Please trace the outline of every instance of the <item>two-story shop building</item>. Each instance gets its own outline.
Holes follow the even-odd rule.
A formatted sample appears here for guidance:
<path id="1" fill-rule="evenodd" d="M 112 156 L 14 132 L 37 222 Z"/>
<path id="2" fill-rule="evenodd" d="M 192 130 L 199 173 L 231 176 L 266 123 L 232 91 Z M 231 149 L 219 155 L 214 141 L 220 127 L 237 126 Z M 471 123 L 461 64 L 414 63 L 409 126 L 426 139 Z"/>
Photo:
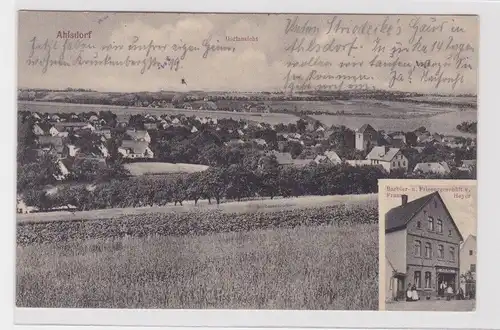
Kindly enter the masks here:
<path id="1" fill-rule="evenodd" d="M 398 298 L 403 298 L 408 285 L 415 285 L 421 296 L 437 296 L 441 282 L 451 285 L 456 293 L 460 282 L 459 278 L 460 270 L 460 246 L 463 238 L 454 220 L 439 193 L 435 192 L 409 202 L 407 195 L 402 195 L 401 205 L 388 211 L 385 216 L 386 290 L 385 294 L 387 302 Z"/>

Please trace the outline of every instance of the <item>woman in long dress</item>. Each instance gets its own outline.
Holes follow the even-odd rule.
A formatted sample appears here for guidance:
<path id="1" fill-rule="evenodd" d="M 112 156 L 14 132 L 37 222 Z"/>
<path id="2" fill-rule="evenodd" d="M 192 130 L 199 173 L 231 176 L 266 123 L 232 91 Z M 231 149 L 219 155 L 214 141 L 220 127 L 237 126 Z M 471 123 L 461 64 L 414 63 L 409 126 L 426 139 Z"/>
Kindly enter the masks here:
<path id="1" fill-rule="evenodd" d="M 419 299 L 417 290 L 415 285 L 413 285 L 412 290 L 411 297 L 413 301 L 418 301 Z"/>
<path id="2" fill-rule="evenodd" d="M 409 283 L 408 286 L 406 293 L 406 301 L 412 301 L 412 292 L 411 287 L 412 289 L 411 283 Z"/>

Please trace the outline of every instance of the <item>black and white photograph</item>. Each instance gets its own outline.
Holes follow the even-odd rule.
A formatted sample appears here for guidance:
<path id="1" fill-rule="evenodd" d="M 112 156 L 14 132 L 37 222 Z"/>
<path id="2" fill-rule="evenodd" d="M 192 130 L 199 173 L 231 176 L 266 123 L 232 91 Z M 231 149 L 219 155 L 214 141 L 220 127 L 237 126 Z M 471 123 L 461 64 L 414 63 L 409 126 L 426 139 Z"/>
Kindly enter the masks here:
<path id="1" fill-rule="evenodd" d="M 477 259 L 477 189 L 475 180 L 381 180 L 379 188 L 379 205 L 381 214 L 384 214 L 384 241 L 382 252 L 385 258 L 385 290 L 383 291 L 386 310 L 447 311 L 471 311 L 475 310 Z"/>
<path id="2" fill-rule="evenodd" d="M 389 256 L 380 257 L 379 228 L 380 179 L 458 183 L 476 180 L 477 114 L 478 16 L 469 15 L 399 15 L 295 14 L 19 11 L 18 16 L 16 307 L 24 308 L 339 310 L 377 310 L 394 305 L 406 309 L 474 308 L 476 230 L 441 192 L 407 195 L 406 206 L 422 203 L 413 201 L 425 195 L 439 205 L 439 212 L 451 217 L 436 218 L 432 228 L 444 230 L 445 248 L 433 240 L 433 255 L 454 253 L 454 261 L 409 268 L 415 246 L 404 255 L 397 255 L 384 292 L 379 269 Z M 390 220 L 390 235 L 414 235 L 407 227 L 415 215 L 403 212 Z M 427 240 L 421 240 L 420 253 L 425 257 Z M 391 304 L 379 297 L 390 292 Z M 476 197 L 462 200 L 461 208 Z"/>

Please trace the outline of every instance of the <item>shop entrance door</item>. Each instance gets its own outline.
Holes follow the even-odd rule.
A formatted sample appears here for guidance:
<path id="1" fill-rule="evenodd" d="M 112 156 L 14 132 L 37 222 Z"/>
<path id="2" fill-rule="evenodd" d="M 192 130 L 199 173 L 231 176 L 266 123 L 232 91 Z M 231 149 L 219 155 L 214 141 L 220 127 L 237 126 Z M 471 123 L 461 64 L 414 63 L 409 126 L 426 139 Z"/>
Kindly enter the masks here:
<path id="1" fill-rule="evenodd" d="M 449 285 L 450 286 L 452 287 L 454 292 L 456 292 L 455 274 L 447 274 L 439 273 L 437 277 L 438 279 L 438 293 L 440 296 L 444 296 Z M 444 282 L 444 286 L 442 285 Z"/>

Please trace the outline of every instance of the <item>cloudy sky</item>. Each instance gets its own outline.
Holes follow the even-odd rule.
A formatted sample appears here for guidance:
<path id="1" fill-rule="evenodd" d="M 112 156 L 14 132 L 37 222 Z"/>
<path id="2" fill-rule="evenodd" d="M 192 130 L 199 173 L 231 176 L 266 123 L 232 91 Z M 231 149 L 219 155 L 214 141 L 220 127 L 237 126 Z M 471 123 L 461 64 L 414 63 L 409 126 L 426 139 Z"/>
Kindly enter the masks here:
<path id="1" fill-rule="evenodd" d="M 438 190 L 451 215 L 454 219 L 465 240 L 470 234 L 477 235 L 477 181 L 473 180 L 405 180 L 382 180 L 379 187 L 380 191 L 386 192 L 387 185 L 392 188 L 399 187 L 409 188 L 410 189 L 407 193 L 409 202 Z M 382 214 L 384 214 L 394 207 L 401 205 L 401 197 L 389 196 L 383 193 L 380 202 Z M 450 191 L 444 191 L 443 189 L 448 190 L 453 187 L 459 187 L 470 190 L 470 198 L 461 199 L 456 197 L 454 192 Z M 422 190 L 421 186 L 431 190 Z"/>
<path id="2" fill-rule="evenodd" d="M 417 69 L 410 74 L 408 68 L 397 69 L 401 79 L 391 88 L 407 91 L 451 93 L 476 93 L 476 82 L 478 23 L 476 17 L 422 17 L 417 21 L 415 16 L 389 16 L 345 15 L 336 17 L 335 22 L 341 21 L 343 27 L 353 27 L 365 23 L 380 28 L 377 35 L 341 33 L 339 29 L 328 33 L 329 23 L 336 15 L 300 15 L 296 24 L 317 28 L 315 36 L 306 36 L 293 32 L 285 33 L 288 19 L 293 20 L 295 15 L 125 13 L 52 12 L 20 12 L 19 17 L 18 46 L 18 86 L 23 87 L 54 88 L 89 88 L 106 91 L 171 90 L 182 90 L 187 87 L 180 83 L 183 77 L 191 90 L 278 90 L 284 87 L 285 77 L 289 71 L 285 64 L 289 61 L 303 61 L 318 55 L 324 61 L 330 61 L 332 65 L 326 68 L 295 68 L 292 73 L 306 75 L 313 69 L 332 75 L 355 75 L 364 74 L 373 78 L 369 80 L 370 86 L 381 89 L 389 89 L 390 69 L 370 67 L 369 62 L 376 54 L 371 50 L 377 36 L 386 50 L 378 58 L 388 62 L 392 46 L 411 47 L 408 43 L 417 30 L 413 43 L 422 35 L 421 44 L 430 47 L 434 41 L 443 41 L 442 52 L 402 52 L 399 56 L 400 61 L 430 60 L 442 63 L 457 54 L 453 45 L 470 44 L 475 50 L 463 51 L 460 55 L 471 68 L 456 69 L 451 67 L 444 69 L 443 77 L 464 77 L 453 90 L 448 83 L 442 83 L 437 89 L 434 83 L 421 81 L 423 69 Z M 125 67 L 77 65 L 72 64 L 80 50 L 65 50 L 65 60 L 73 65 L 65 67 L 50 66 L 44 74 L 40 65 L 29 65 L 27 60 L 43 60 L 47 55 L 46 49 L 37 49 L 32 55 L 33 37 L 37 44 L 58 41 L 57 49 L 51 50 L 51 60 L 59 59 L 64 39 L 56 39 L 59 31 L 82 32 L 92 31 L 91 38 L 83 41 L 96 45 L 96 51 L 83 50 L 82 58 L 89 60 L 103 60 L 106 53 L 98 48 L 109 43 L 128 45 L 137 37 L 137 44 L 148 44 L 151 39 L 157 45 L 167 44 L 168 51 L 154 51 L 149 54 L 161 61 L 167 56 L 176 58 L 181 54 L 172 50 L 172 44 L 189 44 L 199 47 L 200 51 L 188 53 L 177 71 L 153 68 L 141 74 L 137 67 Z M 297 38 L 306 37 L 305 47 L 313 37 L 320 46 L 346 44 L 357 38 L 354 44 L 356 48 L 349 57 L 345 51 L 313 53 L 309 52 L 291 53 L 284 50 Z M 212 45 L 235 47 L 234 52 L 211 52 L 204 59 L 202 41 L 210 36 Z M 120 51 L 107 53 L 115 60 L 124 60 L 128 56 L 134 60 L 146 59 L 145 52 Z M 363 68 L 339 68 L 340 61 L 363 61 Z M 225 37 L 255 37 L 258 41 L 227 41 Z M 465 32 L 452 34 L 453 40 L 450 45 L 450 30 L 452 26 L 460 26 Z M 439 27 L 443 23 L 443 32 L 428 33 L 430 25 Z M 389 24 L 394 27 L 389 37 L 386 32 Z M 401 26 L 401 33 L 396 36 L 397 26 Z M 325 83 L 339 83 L 334 79 Z"/>

